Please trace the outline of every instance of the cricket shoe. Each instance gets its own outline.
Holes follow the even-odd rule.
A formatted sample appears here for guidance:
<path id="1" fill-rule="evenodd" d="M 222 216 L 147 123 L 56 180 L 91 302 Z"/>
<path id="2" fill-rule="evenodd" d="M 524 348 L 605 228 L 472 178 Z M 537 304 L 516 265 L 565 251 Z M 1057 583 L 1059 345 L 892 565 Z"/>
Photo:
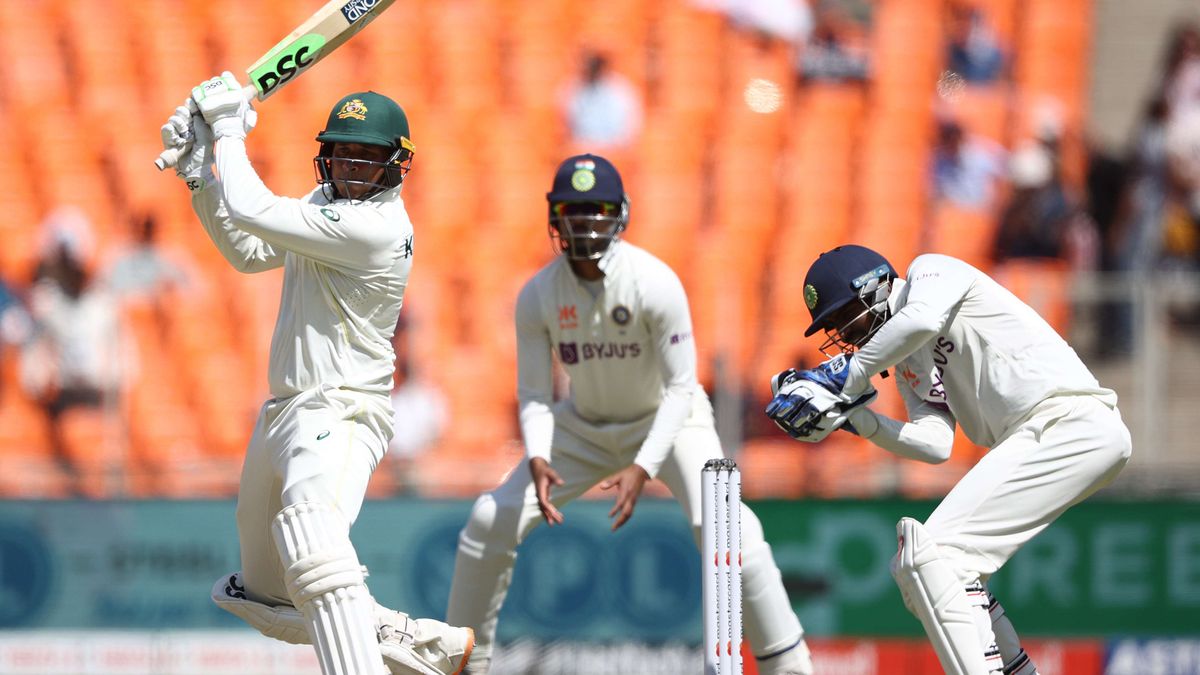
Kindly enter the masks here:
<path id="1" fill-rule="evenodd" d="M 774 654 L 766 658 L 758 658 L 757 663 L 759 675 L 813 675 L 814 671 L 810 651 L 802 636 L 796 644 L 782 652 Z"/>
<path id="2" fill-rule="evenodd" d="M 462 675 L 474 646 L 474 633 L 472 629 L 455 627 L 432 619 L 413 619 L 401 612 L 382 610 L 377 613 L 378 634 L 381 654 L 392 675 Z"/>

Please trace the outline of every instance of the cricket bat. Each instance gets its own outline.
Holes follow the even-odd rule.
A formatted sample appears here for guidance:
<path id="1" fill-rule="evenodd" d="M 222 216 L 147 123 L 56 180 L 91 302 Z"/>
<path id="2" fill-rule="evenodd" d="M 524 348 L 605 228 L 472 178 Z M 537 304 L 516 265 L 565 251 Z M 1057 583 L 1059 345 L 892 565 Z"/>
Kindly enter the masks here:
<path id="1" fill-rule="evenodd" d="M 247 69 L 249 84 L 242 90 L 247 101 L 265 101 L 320 60 L 338 48 L 395 2 L 395 0 L 330 0 Z M 155 163 L 160 171 L 175 165 L 184 149 L 167 149 L 161 153 Z M 195 105 L 189 98 L 189 106 Z"/>

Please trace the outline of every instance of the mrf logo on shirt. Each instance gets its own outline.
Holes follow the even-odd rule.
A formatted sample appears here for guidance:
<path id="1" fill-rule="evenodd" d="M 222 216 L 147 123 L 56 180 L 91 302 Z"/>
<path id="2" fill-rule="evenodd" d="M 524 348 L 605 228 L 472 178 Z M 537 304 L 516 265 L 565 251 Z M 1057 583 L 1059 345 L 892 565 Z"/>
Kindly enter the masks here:
<path id="1" fill-rule="evenodd" d="M 584 361 L 612 359 L 638 358 L 641 353 L 641 345 L 635 342 L 631 343 L 599 343 L 585 342 L 581 344 L 576 342 L 559 342 L 558 347 L 559 360 L 565 365 L 573 365 Z"/>
<path id="2" fill-rule="evenodd" d="M 560 330 L 577 329 L 579 326 L 577 311 L 575 305 L 564 305 L 559 307 L 558 320 Z"/>

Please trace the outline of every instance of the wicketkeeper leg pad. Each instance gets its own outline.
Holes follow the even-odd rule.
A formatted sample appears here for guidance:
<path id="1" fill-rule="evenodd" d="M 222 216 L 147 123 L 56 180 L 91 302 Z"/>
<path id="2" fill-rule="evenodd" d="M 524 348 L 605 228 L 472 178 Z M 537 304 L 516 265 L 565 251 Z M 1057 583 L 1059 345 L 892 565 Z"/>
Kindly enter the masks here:
<path id="1" fill-rule="evenodd" d="M 900 549 L 892 562 L 891 571 L 904 597 L 905 605 L 920 620 L 945 672 L 949 675 L 989 675 L 1001 671 L 997 653 L 990 665 L 986 658 L 974 609 L 968 599 L 967 593 L 953 568 L 941 557 L 936 543 L 920 523 L 910 518 L 902 518 L 896 526 Z"/>
<path id="2" fill-rule="evenodd" d="M 285 584 L 293 604 L 304 616 L 308 634 L 317 653 L 323 675 L 384 674 L 388 672 L 384 665 L 377 640 L 374 611 L 375 604 L 365 584 L 364 573 L 349 538 L 347 522 L 333 507 L 317 502 L 303 502 L 283 508 L 273 519 L 272 533 L 285 570 Z"/>

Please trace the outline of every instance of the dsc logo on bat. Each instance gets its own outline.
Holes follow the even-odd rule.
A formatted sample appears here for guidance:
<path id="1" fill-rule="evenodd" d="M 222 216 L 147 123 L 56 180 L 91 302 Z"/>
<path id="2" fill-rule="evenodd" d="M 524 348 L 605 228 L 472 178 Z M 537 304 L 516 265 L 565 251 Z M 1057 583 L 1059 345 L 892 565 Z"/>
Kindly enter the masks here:
<path id="1" fill-rule="evenodd" d="M 318 56 L 326 41 L 322 35 L 310 34 L 302 37 L 280 49 L 269 57 L 265 63 L 249 75 L 261 94 L 261 98 L 266 98 L 276 89 L 317 60 Z"/>

